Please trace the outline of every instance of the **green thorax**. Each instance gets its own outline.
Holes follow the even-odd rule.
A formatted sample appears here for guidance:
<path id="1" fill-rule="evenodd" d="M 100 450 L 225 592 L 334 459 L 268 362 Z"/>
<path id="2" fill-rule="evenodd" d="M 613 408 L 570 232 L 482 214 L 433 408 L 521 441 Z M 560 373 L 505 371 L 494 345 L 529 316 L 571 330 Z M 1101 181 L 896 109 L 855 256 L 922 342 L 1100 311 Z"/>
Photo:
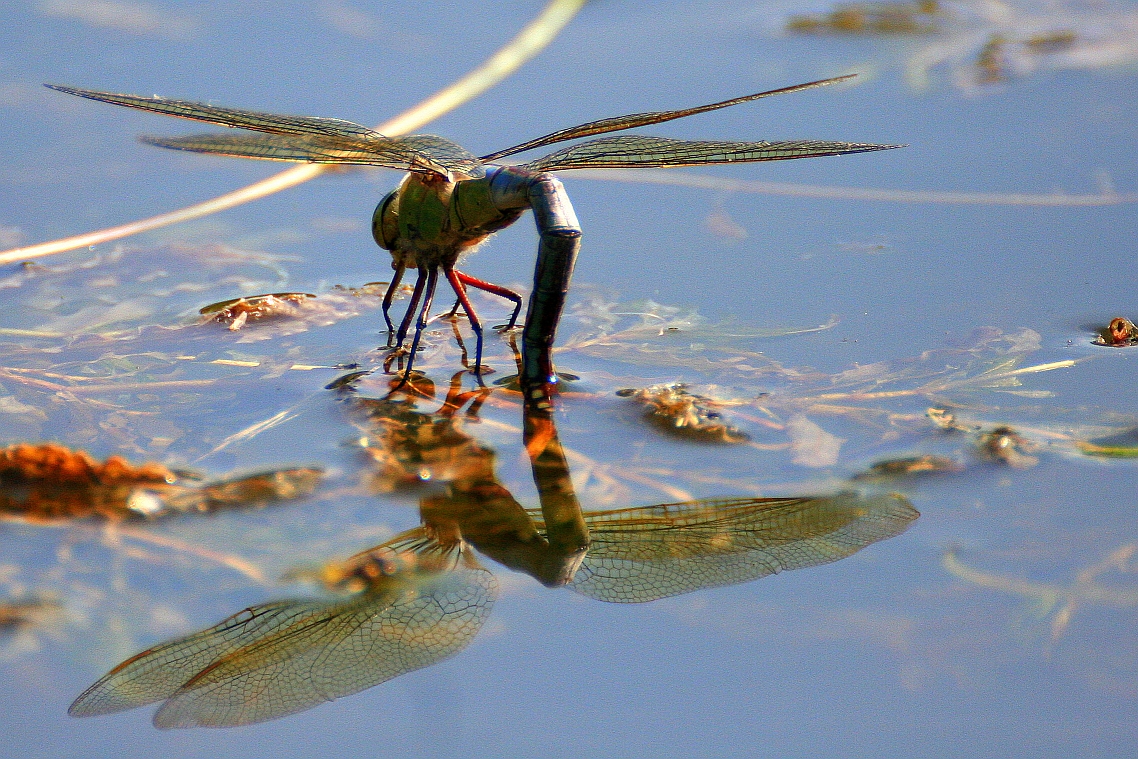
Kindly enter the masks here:
<path id="1" fill-rule="evenodd" d="M 392 252 L 394 267 L 453 266 L 463 252 L 479 243 L 492 233 L 507 226 L 518 218 L 522 209 L 499 209 L 494 201 L 491 177 L 447 179 L 436 174 L 413 172 L 408 174 L 398 188 L 380 202 L 373 217 L 373 235 L 380 246 Z"/>

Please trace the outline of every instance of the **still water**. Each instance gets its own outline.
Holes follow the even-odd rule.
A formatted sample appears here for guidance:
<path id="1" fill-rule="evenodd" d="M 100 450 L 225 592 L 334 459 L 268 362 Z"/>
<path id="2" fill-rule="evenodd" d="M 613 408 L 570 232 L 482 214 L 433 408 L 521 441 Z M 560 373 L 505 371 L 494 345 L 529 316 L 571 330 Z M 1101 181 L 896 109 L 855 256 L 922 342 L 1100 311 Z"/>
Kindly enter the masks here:
<path id="1" fill-rule="evenodd" d="M 0 630 L 3 753 L 12 756 L 287 756 L 457 753 L 493 756 L 1132 756 L 1138 696 L 1134 435 L 1138 424 L 1131 350 L 1091 344 L 1113 316 L 1136 317 L 1130 262 L 1135 238 L 1138 7 L 1133 3 L 958 3 L 882 6 L 606 0 L 589 4 L 546 51 L 507 81 L 427 128 L 481 154 L 596 117 L 688 106 L 855 71 L 855 83 L 765 100 L 647 130 L 686 139 L 824 139 L 909 145 L 886 153 L 611 177 L 562 175 L 586 234 L 556 354 L 559 369 L 576 376 L 550 418 L 527 418 L 504 380 L 515 372 L 507 340 L 487 337 L 488 392 L 477 391 L 448 321 L 431 324 L 418 398 L 393 397 L 379 372 L 340 392 L 324 389 L 352 364 L 375 368 L 385 336 L 373 283 L 391 275 L 367 228 L 374 203 L 399 180 L 395 171 L 348 171 L 204 220 L 0 270 L 0 445 L 46 442 L 169 468 L 180 480 L 135 492 L 134 511 L 180 502 L 189 512 L 149 518 L 17 518 L 7 489 L 0 535 L 0 601 L 37 604 Z M 275 4 L 8 3 L 0 70 L 2 248 L 48 240 L 171 210 L 270 175 L 273 165 L 161 151 L 134 141 L 134 134 L 193 134 L 183 123 L 72 98 L 41 88 L 42 81 L 375 123 L 414 104 L 479 63 L 541 8 L 537 2 L 375 5 L 326 1 L 283 15 Z M 80 720 L 67 715 L 71 701 L 127 656 L 214 626 L 248 606 L 309 622 L 355 614 L 372 621 L 344 649 L 291 646 L 301 632 L 232 638 L 275 662 L 255 683 L 260 716 L 294 715 L 223 730 L 160 730 L 187 721 L 166 700 L 222 652 L 216 646 L 185 673 L 158 670 L 155 705 Z M 490 241 L 465 267 L 473 276 L 525 289 L 537 240 L 526 218 Z M 240 331 L 199 319 L 200 307 L 234 297 L 288 291 L 316 294 L 296 315 L 248 322 Z M 941 472 L 893 475 L 874 464 L 916 458 Z M 476 302 L 489 324 L 505 320 L 506 306 L 487 298 Z M 583 527 L 593 542 L 582 557 L 572 538 Z M 282 469 L 271 487 L 244 477 Z"/>

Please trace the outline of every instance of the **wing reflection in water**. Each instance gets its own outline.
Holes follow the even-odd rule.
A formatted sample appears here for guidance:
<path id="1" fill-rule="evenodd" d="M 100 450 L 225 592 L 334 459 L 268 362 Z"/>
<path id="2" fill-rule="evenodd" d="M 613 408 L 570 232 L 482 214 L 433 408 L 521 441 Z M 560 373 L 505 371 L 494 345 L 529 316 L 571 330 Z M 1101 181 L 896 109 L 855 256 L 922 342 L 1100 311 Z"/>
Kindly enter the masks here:
<path id="1" fill-rule="evenodd" d="M 157 727 L 232 726 L 268 720 L 301 711 L 439 661 L 469 645 L 488 615 L 498 589 L 492 576 L 474 560 L 471 548 L 550 587 L 566 586 L 594 599 L 623 603 L 643 602 L 831 562 L 904 531 L 919 514 L 899 495 L 863 495 L 853 492 L 821 497 L 715 499 L 609 511 L 581 512 L 551 413 L 525 408 L 523 440 L 539 496 L 540 510 L 525 510 L 496 478 L 494 452 L 464 432 L 457 411 L 473 398 L 475 412 L 490 390 L 462 393 L 456 381 L 441 408 L 429 414 L 410 399 L 353 400 L 357 426 L 376 444 L 368 449 L 375 464 L 375 488 L 383 493 L 420 478 L 433 481 L 432 492 L 419 500 L 422 525 L 328 570 L 326 577 L 336 589 L 354 594 L 334 600 L 283 601 L 252 607 L 205 631 L 152 648 L 118 666 L 79 697 L 69 711 L 74 716 L 105 714 L 164 700 L 153 721 Z"/>
<path id="2" fill-rule="evenodd" d="M 919 514 L 903 497 L 895 494 L 865 496 L 850 492 L 828 497 L 715 499 L 584 514 L 591 539 L 590 547 L 569 587 L 584 595 L 607 602 L 638 603 L 708 588 L 750 581 L 783 571 L 817 566 L 844 558 L 872 543 L 901 534 Z"/>
<path id="3" fill-rule="evenodd" d="M 444 659 L 468 645 L 484 622 L 497 595 L 497 583 L 487 570 L 477 565 L 462 540 L 443 545 L 421 526 L 345 563 L 341 583 L 345 588 L 364 587 L 344 601 L 295 600 L 270 603 L 249 608 L 202 632 L 157 646 L 121 664 L 79 696 L 68 711 L 72 716 L 91 716 L 111 713 L 159 701 L 166 701 L 153 717 L 156 727 L 231 726 L 255 723 L 288 715 L 365 689 Z"/>

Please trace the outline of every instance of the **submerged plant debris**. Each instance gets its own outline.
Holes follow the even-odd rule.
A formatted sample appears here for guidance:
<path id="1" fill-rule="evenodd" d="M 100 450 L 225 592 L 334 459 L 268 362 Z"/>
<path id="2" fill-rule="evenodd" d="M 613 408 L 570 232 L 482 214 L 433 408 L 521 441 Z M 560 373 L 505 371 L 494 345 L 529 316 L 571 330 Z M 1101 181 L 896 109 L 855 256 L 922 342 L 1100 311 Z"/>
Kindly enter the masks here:
<path id="1" fill-rule="evenodd" d="M 57 600 L 39 597 L 34 597 L 0 602 L 0 635 L 15 633 L 23 628 L 47 624 L 61 613 L 63 607 Z"/>
<path id="2" fill-rule="evenodd" d="M 658 429 L 677 437 L 698 442 L 725 443 L 739 443 L 747 441 L 749 437 L 745 432 L 727 422 L 721 410 L 724 405 L 708 397 L 690 392 L 687 385 L 680 383 L 670 383 L 638 389 L 620 389 L 615 395 L 628 398 L 644 407 L 643 417 Z"/>
<path id="3" fill-rule="evenodd" d="M 978 447 L 981 454 L 993 461 L 1000 462 L 1017 469 L 1024 469 L 1033 467 L 1039 463 L 1039 459 L 1028 452 L 1035 450 L 1032 444 L 1009 426 L 1001 426 L 983 433 L 979 436 Z"/>
<path id="4" fill-rule="evenodd" d="M 886 460 L 874 463 L 868 470 L 855 476 L 853 480 L 887 480 L 901 477 L 920 476 L 933 474 L 958 473 L 964 471 L 964 465 L 952 458 L 930 454 Z"/>
<path id="5" fill-rule="evenodd" d="M 915 2 L 872 2 L 839 4 L 830 12 L 823 14 L 791 16 L 785 28 L 792 33 L 809 34 L 852 34 L 856 35 L 927 34 L 938 31 L 944 10 L 938 0 L 919 0 Z"/>
<path id="6" fill-rule="evenodd" d="M 770 373 L 781 373 L 784 369 L 760 351 L 748 346 L 747 341 L 804 334 L 832 329 L 839 321 L 834 315 L 821 324 L 801 327 L 765 328 L 750 327 L 729 322 L 711 323 L 692 309 L 660 304 L 650 300 L 619 302 L 581 287 L 583 297 L 570 307 L 568 324 L 560 329 L 567 336 L 560 351 L 599 358 L 616 358 L 620 363 L 638 366 L 667 367 L 677 371 L 687 369 L 703 372 L 723 368 L 752 378 Z"/>
<path id="7" fill-rule="evenodd" d="M 1138 458 L 1138 427 L 1120 433 L 1084 441 L 1075 442 L 1077 447 L 1082 453 L 1087 455 L 1106 458 Z"/>
<path id="8" fill-rule="evenodd" d="M 1125 317 L 1115 317 L 1105 328 L 1101 329 L 1096 337 L 1092 342 L 1097 345 L 1113 347 L 1132 347 L 1138 344 L 1138 326 Z"/>
<path id="9" fill-rule="evenodd" d="M 955 548 L 944 553 L 941 565 L 953 576 L 972 585 L 1020 597 L 1038 605 L 1037 616 L 1049 620 L 1051 642 L 1057 641 L 1067 633 L 1076 612 L 1083 606 L 1105 605 L 1119 607 L 1138 607 L 1138 586 L 1125 582 L 1135 571 L 1134 557 L 1138 554 L 1138 543 L 1131 542 L 1119 546 L 1102 559 L 1078 571 L 1073 582 L 1064 584 L 1025 580 L 1022 575 L 999 574 L 979 569 L 965 563 Z M 1105 583 L 1099 579 L 1105 575 L 1111 579 Z"/>
<path id="10" fill-rule="evenodd" d="M 201 308 L 200 313 L 207 317 L 207 321 L 211 321 L 226 324 L 231 331 L 238 331 L 250 320 L 258 321 L 262 319 L 299 316 L 308 299 L 316 298 L 315 294 L 286 292 L 236 298 L 222 301 Z"/>
<path id="11" fill-rule="evenodd" d="M 318 469 L 291 469 L 262 473 L 238 479 L 205 483 L 152 462 L 135 467 L 119 456 L 112 456 L 100 463 L 83 451 L 72 450 L 58 443 L 12 445 L 0 452 L 0 517 L 36 523 L 49 523 L 94 517 L 115 520 L 158 516 L 176 512 L 213 511 L 224 508 L 255 506 L 307 495 L 314 491 L 322 475 Z"/>
<path id="12" fill-rule="evenodd" d="M 902 55 L 900 63 L 913 87 L 928 88 L 934 70 L 946 67 L 954 85 L 968 91 L 994 90 L 994 85 L 1043 71 L 1108 69 L 1133 63 L 1138 57 L 1138 13 L 1130 3 L 1113 1 L 1061 0 L 1057 2 L 964 0 L 948 3 L 931 0 L 908 2 L 839 2 L 827 12 L 782 16 L 781 26 L 790 34 L 831 35 L 912 39 L 909 45 L 892 47 Z"/>
<path id="13" fill-rule="evenodd" d="M 178 476 L 160 464 L 148 463 L 135 468 L 119 456 L 110 456 L 101 464 L 83 451 L 74 451 L 58 444 L 48 443 L 38 445 L 28 444 L 11 445 L 0 451 L 0 483 L 6 486 L 52 484 L 66 485 L 113 486 L 122 484 L 133 485 L 149 483 L 173 483 Z"/>

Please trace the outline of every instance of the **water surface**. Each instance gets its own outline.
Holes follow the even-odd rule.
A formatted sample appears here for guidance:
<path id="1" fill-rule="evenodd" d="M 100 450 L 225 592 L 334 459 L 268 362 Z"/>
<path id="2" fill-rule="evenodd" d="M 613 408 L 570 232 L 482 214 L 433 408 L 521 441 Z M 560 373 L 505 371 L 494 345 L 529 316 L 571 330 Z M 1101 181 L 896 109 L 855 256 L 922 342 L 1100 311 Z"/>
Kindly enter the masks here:
<path id="1" fill-rule="evenodd" d="M 323 389 L 349 363 L 375 366 L 382 322 L 374 298 L 336 290 L 386 278 L 390 268 L 366 228 L 374 204 L 398 179 L 393 171 L 338 174 L 210 219 L 1 271 L 0 444 L 47 441 L 223 479 L 284 467 L 322 467 L 328 475 L 313 495 L 270 505 L 119 525 L 91 519 L 48 525 L 6 521 L 0 531 L 0 589 L 5 600 L 47 599 L 47 607 L 0 637 L 9 753 L 51 756 L 307 756 L 321 754 L 628 756 L 996 756 L 1129 756 L 1138 679 L 1133 568 L 1134 459 L 1089 456 L 1081 446 L 1138 428 L 1130 350 L 1093 346 L 1094 330 L 1133 309 L 1134 205 L 1058 206 L 922 202 L 921 191 L 1089 195 L 1135 191 L 1134 4 L 948 4 L 934 35 L 788 35 L 789 18 L 831 9 L 799 3 L 700 2 L 671 7 L 616 0 L 590 4 L 549 50 L 505 83 L 428 128 L 481 153 L 596 117 L 691 105 L 856 70 L 857 85 L 789 95 L 655 128 L 653 134 L 702 139 L 810 138 L 909 144 L 904 151 L 690 171 L 704 177 L 914 192 L 907 198 L 876 202 L 564 177 L 586 234 L 557 365 L 581 377 L 553 416 L 581 508 L 591 512 L 707 498 L 903 493 L 921 517 L 840 561 L 641 604 L 607 604 L 481 559 L 498 584 L 498 599 L 469 647 L 453 657 L 303 713 L 244 728 L 161 732 L 149 723 L 155 707 L 81 720 L 66 716 L 70 701 L 121 660 L 152 645 L 211 626 L 250 605 L 322 594 L 305 576 L 420 525 L 420 506 L 455 478 L 409 486 L 378 475 L 376 425 L 358 406 L 387 392 L 378 374 L 347 395 Z M 69 98 L 39 87 L 43 81 L 374 123 L 411 105 L 475 65 L 539 8 L 534 2 L 377 8 L 331 2 L 283 16 L 270 4 L 123 5 L 111 20 L 76 2 L 10 7 L 0 83 L 5 162 L 0 230 L 6 243 L 36 242 L 169 210 L 271 174 L 273 165 L 163 152 L 132 140 L 137 133 L 188 134 L 182 123 Z M 497 386 L 475 415 L 453 415 L 466 461 L 475 449 L 522 508 L 539 507 L 516 396 Z M 666 434 L 617 390 L 671 382 L 725 402 L 719 410 L 750 442 L 720 445 Z M 237 332 L 197 323 L 199 307 L 228 297 L 291 290 L 314 293 L 326 307 L 307 320 L 252 324 Z M 489 280 L 526 287 L 537 240 L 526 219 L 479 251 L 466 269 Z M 448 323 L 437 323 L 421 365 L 438 392 L 413 410 L 433 420 L 461 360 Z M 962 471 L 897 479 L 852 479 L 880 460 L 941 455 Z M 1015 466 L 983 455 L 980 434 L 1010 424 L 1026 442 Z M 1002 82 L 978 82 L 979 57 L 997 35 L 1006 40 Z M 1024 45 L 1034 34 L 1073 31 L 1066 49 L 1031 56 Z M 487 340 L 494 380 L 512 373 L 507 343 Z M 929 407 L 951 409 L 959 429 L 939 429 L 925 413 Z M 480 301 L 491 324 L 506 310 Z"/>

